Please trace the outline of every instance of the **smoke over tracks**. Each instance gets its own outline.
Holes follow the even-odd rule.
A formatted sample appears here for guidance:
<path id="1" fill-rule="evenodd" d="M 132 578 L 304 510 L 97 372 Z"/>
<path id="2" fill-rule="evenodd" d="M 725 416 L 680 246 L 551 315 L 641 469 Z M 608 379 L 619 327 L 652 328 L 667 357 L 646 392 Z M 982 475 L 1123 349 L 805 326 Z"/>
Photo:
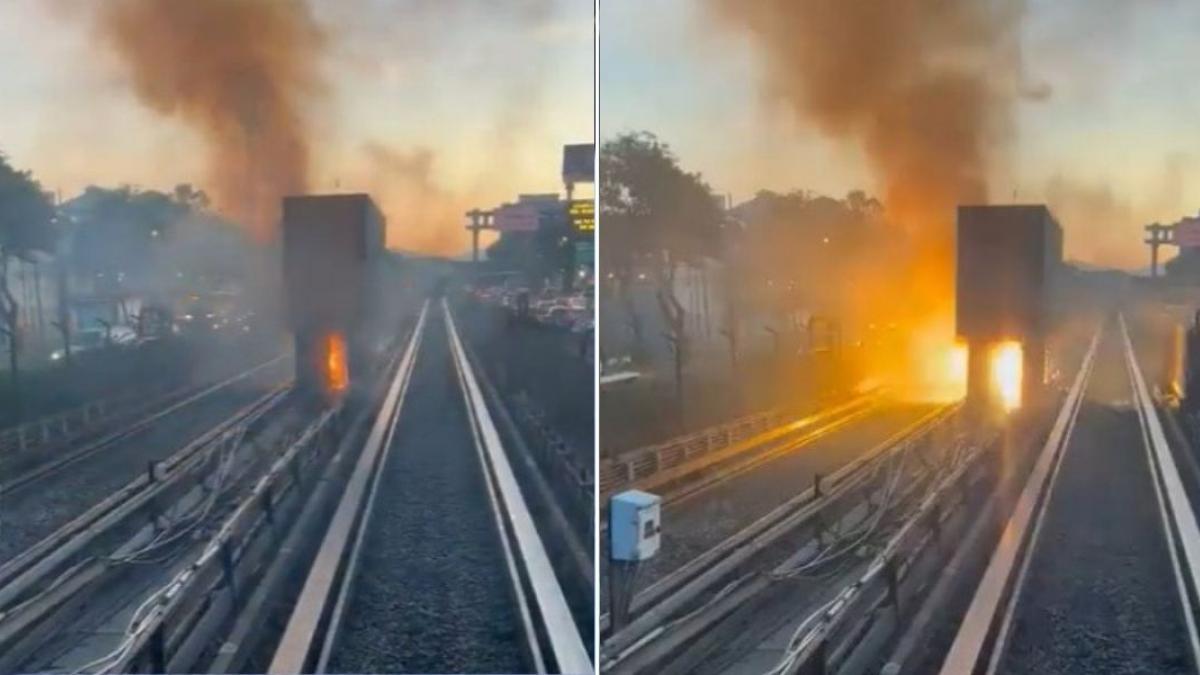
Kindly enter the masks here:
<path id="1" fill-rule="evenodd" d="M 308 112 L 327 92 L 318 67 L 326 38 L 305 3 L 252 0 L 206 0 L 202 2 L 161 2 L 154 0 L 112 0 L 98 6 L 94 25 L 104 43 L 120 60 L 130 85 L 142 103 L 159 114 L 179 118 L 200 135 L 206 145 L 209 179 L 220 209 L 250 226 L 258 240 L 272 239 L 281 195 L 305 190 L 309 175 Z"/>
<path id="2" fill-rule="evenodd" d="M 888 243 L 890 260 L 860 274 L 857 296 L 844 312 L 890 319 L 912 334 L 910 378 L 917 386 L 926 385 L 928 363 L 939 363 L 953 336 L 954 211 L 959 204 L 984 202 L 989 196 L 988 177 L 1013 128 L 1016 102 L 1021 95 L 1018 34 L 1021 3 L 1007 0 L 911 0 L 903 2 L 860 0 L 709 0 L 713 18 L 721 27 L 748 37 L 761 62 L 762 93 L 828 137 L 847 143 L 863 153 L 883 198 L 890 226 L 895 230 Z M 905 303 L 896 303 L 894 288 L 907 288 Z"/>

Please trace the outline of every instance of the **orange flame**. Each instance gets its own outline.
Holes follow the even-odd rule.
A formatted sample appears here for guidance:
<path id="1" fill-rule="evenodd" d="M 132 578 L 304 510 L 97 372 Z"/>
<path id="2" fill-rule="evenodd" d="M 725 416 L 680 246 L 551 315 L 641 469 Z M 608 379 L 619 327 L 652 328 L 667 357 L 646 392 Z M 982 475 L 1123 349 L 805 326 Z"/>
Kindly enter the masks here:
<path id="1" fill-rule="evenodd" d="M 1022 344 L 1017 341 L 1005 341 L 992 348 L 990 355 L 992 385 L 995 389 L 1001 406 L 1005 412 L 1010 412 L 1020 407 L 1023 372 L 1023 355 Z"/>
<path id="2" fill-rule="evenodd" d="M 348 388 L 349 380 L 345 340 L 341 334 L 335 332 L 328 335 L 326 342 L 326 383 L 329 391 L 334 394 L 340 394 Z"/>

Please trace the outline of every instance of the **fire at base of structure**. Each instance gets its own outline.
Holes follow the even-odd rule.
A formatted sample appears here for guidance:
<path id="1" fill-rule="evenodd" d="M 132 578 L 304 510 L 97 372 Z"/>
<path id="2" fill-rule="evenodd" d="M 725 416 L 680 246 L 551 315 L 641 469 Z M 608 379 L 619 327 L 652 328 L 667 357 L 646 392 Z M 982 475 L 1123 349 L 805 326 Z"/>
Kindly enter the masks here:
<path id="1" fill-rule="evenodd" d="M 1006 341 L 992 347 L 990 355 L 990 368 L 991 384 L 999 404 L 1005 412 L 1010 412 L 1020 407 L 1022 395 L 1023 373 L 1023 353 L 1021 344 L 1016 341 Z"/>
<path id="2" fill-rule="evenodd" d="M 349 376 L 345 338 L 339 333 L 330 333 L 326 339 L 326 386 L 329 393 L 339 395 L 345 392 L 349 385 Z"/>

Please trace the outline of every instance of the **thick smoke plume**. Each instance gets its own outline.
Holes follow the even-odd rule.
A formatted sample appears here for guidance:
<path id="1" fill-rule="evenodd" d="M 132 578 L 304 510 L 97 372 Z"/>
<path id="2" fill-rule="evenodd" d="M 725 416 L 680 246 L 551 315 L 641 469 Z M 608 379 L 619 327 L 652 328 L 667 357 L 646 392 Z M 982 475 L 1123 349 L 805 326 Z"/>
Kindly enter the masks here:
<path id="1" fill-rule="evenodd" d="M 721 25 L 750 36 L 764 65 L 765 94 L 787 106 L 801 120 L 833 138 L 851 143 L 863 152 L 895 232 L 877 244 L 894 250 L 895 269 L 877 271 L 880 278 L 854 280 L 861 300 L 844 314 L 887 318 L 901 324 L 914 343 L 911 347 L 914 385 L 920 387 L 942 370 L 941 356 L 953 339 L 953 226 L 957 204 L 985 202 L 990 161 L 1012 123 L 1019 69 L 1015 35 L 1017 8 L 984 0 L 709 0 Z"/>
<path id="2" fill-rule="evenodd" d="M 438 256 L 457 256 L 470 249 L 470 237 L 464 225 L 464 213 L 471 207 L 468 199 L 445 188 L 434 176 L 435 153 L 426 148 L 403 150 L 373 142 L 364 146 L 368 176 L 363 180 L 371 193 L 378 198 L 388 220 L 387 244 L 390 248 Z"/>
<path id="3" fill-rule="evenodd" d="M 249 225 L 258 239 L 267 240 L 274 235 L 281 195 L 305 190 L 309 174 L 308 112 L 325 91 L 317 66 L 325 39 L 305 3 L 270 0 L 205 0 L 201 1 L 107 0 L 98 8 L 97 29 L 124 66 L 136 95 L 145 105 L 162 114 L 178 117 L 202 135 L 208 151 L 208 183 L 220 210 Z"/>

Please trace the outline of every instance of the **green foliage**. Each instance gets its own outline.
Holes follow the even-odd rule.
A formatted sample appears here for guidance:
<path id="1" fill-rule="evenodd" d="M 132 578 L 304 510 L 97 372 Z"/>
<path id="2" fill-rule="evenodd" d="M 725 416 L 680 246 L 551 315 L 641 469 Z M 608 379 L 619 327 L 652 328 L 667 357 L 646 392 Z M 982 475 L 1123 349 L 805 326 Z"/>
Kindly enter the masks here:
<path id="1" fill-rule="evenodd" d="M 723 214 L 711 190 L 699 174 L 684 171 L 670 148 L 648 132 L 623 134 L 604 143 L 600 151 L 600 181 L 601 243 L 607 268 L 620 274 L 626 274 L 639 259 L 661 270 L 660 261 L 669 267 L 677 263 L 696 262 L 700 257 L 718 255 Z"/>
<path id="2" fill-rule="evenodd" d="M 881 204 L 861 191 L 853 191 L 841 200 L 806 191 L 795 191 L 784 194 L 761 190 L 754 198 L 735 207 L 731 214 L 741 226 L 737 243 L 742 301 L 777 313 L 806 308 L 810 310 L 837 306 L 842 293 L 854 292 L 850 284 L 830 284 L 829 279 L 855 279 L 887 263 L 872 255 L 895 255 L 897 250 L 877 245 L 898 234 L 888 232 Z"/>
<path id="3" fill-rule="evenodd" d="M 15 258 L 27 259 L 36 251 L 52 251 L 56 235 L 53 227 L 54 209 L 49 198 L 29 172 L 16 170 L 0 153 L 0 334 L 6 338 L 9 360 L 10 391 L 17 397 L 20 389 L 19 361 L 23 340 L 18 326 L 19 304 L 8 283 L 9 263 Z M 20 401 L 18 396 L 17 405 L 19 415 Z"/>
<path id="4" fill-rule="evenodd" d="M 52 223 L 54 209 L 50 199 L 28 171 L 19 171 L 12 166 L 4 155 L 0 153 L 0 257 L 14 257 L 27 258 L 34 251 L 52 251 L 54 246 L 55 234 Z"/>
<path id="5" fill-rule="evenodd" d="M 89 186 L 83 194 L 67 203 L 64 208 L 72 224 L 71 266 L 76 272 L 86 274 L 111 274 L 135 268 L 149 258 L 156 239 L 163 237 L 188 211 L 188 206 L 177 202 L 169 196 L 155 191 L 139 192 L 128 186 L 113 189 Z"/>
<path id="6" fill-rule="evenodd" d="M 75 274 L 96 278 L 99 287 L 154 290 L 180 273 L 187 278 L 237 278 L 244 270 L 245 241 L 239 230 L 207 210 L 208 196 L 184 183 L 169 193 L 137 190 L 129 186 L 110 188 L 90 186 L 79 196 L 64 205 L 63 211 L 69 226 L 69 265 Z"/>

